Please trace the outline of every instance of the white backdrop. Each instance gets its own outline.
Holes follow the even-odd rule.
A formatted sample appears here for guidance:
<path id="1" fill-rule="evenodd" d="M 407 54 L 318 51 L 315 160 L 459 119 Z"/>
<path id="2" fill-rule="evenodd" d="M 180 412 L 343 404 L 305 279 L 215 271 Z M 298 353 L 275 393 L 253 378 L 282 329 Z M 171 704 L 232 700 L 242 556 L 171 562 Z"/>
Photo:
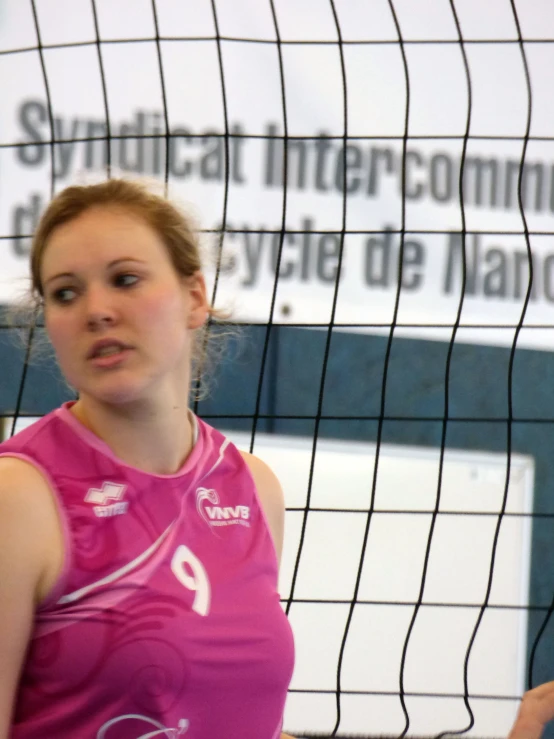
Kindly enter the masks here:
<path id="1" fill-rule="evenodd" d="M 35 4 L 45 69 L 43 73 L 30 1 L 2 0 L 0 7 L 0 52 L 0 76 L 0 236 L 0 302 L 12 301 L 24 283 L 28 242 L 13 235 L 30 233 L 49 196 L 52 166 L 57 190 L 80 178 L 105 176 L 104 142 L 83 140 L 105 136 L 109 122 L 114 169 L 131 175 L 164 176 L 166 119 L 170 140 L 170 189 L 179 198 L 192 202 L 204 229 L 222 226 L 226 178 L 224 132 L 230 132 L 226 227 L 247 233 L 226 233 L 224 252 L 225 279 L 220 282 L 216 303 L 233 308 L 238 319 L 265 321 L 270 317 L 276 254 L 284 209 L 286 233 L 273 319 L 280 322 L 327 323 L 331 317 L 343 220 L 343 148 L 348 136 L 345 250 L 334 322 L 342 324 L 390 325 L 396 295 L 399 231 L 404 224 L 406 235 L 403 289 L 397 319 L 400 324 L 452 324 L 460 301 L 462 244 L 458 176 L 469 98 L 462 56 L 449 1 L 394 1 L 408 65 L 409 91 L 405 224 L 402 220 L 402 153 L 407 87 L 398 35 L 388 0 L 336 0 L 345 72 L 344 87 L 337 29 L 330 3 L 323 0 L 275 0 L 275 23 L 269 1 L 216 2 L 216 17 L 208 0 L 156 0 L 163 78 L 162 89 L 151 0 L 97 0 L 100 52 L 90 0 L 40 0 Z M 514 326 L 520 318 L 529 276 L 523 221 L 518 206 L 517 183 L 528 111 L 528 93 L 514 18 L 508 0 L 461 0 L 455 3 L 465 40 L 471 84 L 471 109 L 465 183 L 466 229 L 485 232 L 467 236 L 467 281 L 461 324 L 491 326 L 485 329 L 461 328 L 459 341 L 512 345 L 514 328 L 496 329 L 495 325 Z M 534 293 L 525 319 L 526 325 L 554 325 L 554 164 L 553 119 L 554 46 L 542 40 L 554 36 L 554 8 L 545 0 L 516 1 L 532 88 L 531 122 L 522 195 L 534 260 Z M 519 345 L 551 349 L 552 329 L 526 328 L 520 336 Z M 285 134 L 312 138 L 290 141 L 288 189 L 282 189 L 281 142 L 263 137 Z M 403 328 L 399 333 L 449 341 L 452 330 Z M 219 26 L 222 76 L 220 72 L 215 17 Z"/>
<path id="2" fill-rule="evenodd" d="M 421 584 L 421 576 L 436 494 L 439 450 L 383 445 L 379 457 L 379 473 L 368 547 L 363 561 L 361 582 L 342 667 L 341 733 L 356 735 L 399 735 L 405 723 L 398 695 L 402 650 Z M 447 450 L 444 463 L 440 510 L 433 538 L 423 602 L 408 647 L 404 678 L 411 736 L 434 736 L 447 729 L 459 730 L 467 726 L 468 716 L 462 699 L 464 666 L 467 649 L 486 591 L 495 527 L 505 488 L 506 455 Z M 290 618 L 296 640 L 296 664 L 286 709 L 285 724 L 292 732 L 331 732 L 336 719 L 336 675 L 340 649 L 360 558 L 375 459 L 375 444 L 320 440 L 317 447 L 309 516 Z M 508 734 L 518 707 L 517 697 L 525 690 L 525 675 L 531 520 L 534 467 L 532 458 L 513 455 L 506 511 L 500 529 L 490 600 L 472 650 L 468 670 L 470 702 L 476 721 L 467 737 L 500 737 Z M 288 510 L 280 586 L 282 597 L 288 598 L 300 536 L 313 447 L 312 440 L 256 435 L 255 453 L 271 465 L 284 485 Z M 229 432 L 238 446 L 249 450 L 250 435 Z"/>

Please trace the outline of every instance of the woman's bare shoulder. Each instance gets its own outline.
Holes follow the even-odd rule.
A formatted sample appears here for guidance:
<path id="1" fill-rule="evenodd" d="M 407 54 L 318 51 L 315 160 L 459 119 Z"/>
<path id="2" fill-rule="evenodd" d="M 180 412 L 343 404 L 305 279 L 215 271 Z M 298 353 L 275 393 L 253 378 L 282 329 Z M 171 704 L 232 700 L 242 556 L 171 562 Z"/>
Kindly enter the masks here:
<path id="1" fill-rule="evenodd" d="M 17 687 L 31 635 L 35 609 L 46 591 L 48 584 L 47 575 L 54 560 L 52 556 L 52 542 L 55 538 L 55 520 L 54 505 L 46 481 L 34 466 L 16 457 L 0 457 L 0 602 L 2 606 L 0 615 L 0 737 L 8 736 Z"/>
<path id="2" fill-rule="evenodd" d="M 0 491 L 16 488 L 21 485 L 25 488 L 30 482 L 34 487 L 48 491 L 49 487 L 43 475 L 36 466 L 32 462 L 18 456 L 12 456 L 8 453 L 0 457 Z"/>
<path id="3" fill-rule="evenodd" d="M 63 557 L 63 537 L 59 514 L 53 493 L 43 473 L 31 462 L 17 457 L 3 456 L 0 459 L 0 538 L 4 543 L 3 550 L 12 556 L 16 554 L 26 562 L 29 569 L 35 571 L 36 585 L 35 600 L 38 604 L 48 593 L 61 569 Z"/>
<path id="4" fill-rule="evenodd" d="M 279 481 L 272 469 L 260 458 L 247 452 L 241 451 L 242 456 L 247 465 L 254 480 L 260 501 L 269 525 L 279 561 L 280 561 L 283 546 L 285 505 L 283 491 Z"/>

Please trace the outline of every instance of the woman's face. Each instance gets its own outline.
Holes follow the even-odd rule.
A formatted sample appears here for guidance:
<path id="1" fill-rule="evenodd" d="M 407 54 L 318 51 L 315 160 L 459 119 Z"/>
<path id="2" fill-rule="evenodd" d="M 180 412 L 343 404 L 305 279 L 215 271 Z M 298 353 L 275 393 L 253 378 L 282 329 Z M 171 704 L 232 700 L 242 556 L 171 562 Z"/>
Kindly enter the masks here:
<path id="1" fill-rule="evenodd" d="M 200 272 L 185 279 L 176 272 L 166 247 L 157 233 L 140 217 L 119 207 L 95 206 L 55 229 L 48 240 L 41 265 L 46 327 L 62 370 L 68 381 L 83 395 L 88 395 L 102 402 L 121 403 L 147 398 L 162 392 L 183 392 L 186 398 L 190 364 L 191 331 L 204 323 L 207 313 L 205 282 Z"/>

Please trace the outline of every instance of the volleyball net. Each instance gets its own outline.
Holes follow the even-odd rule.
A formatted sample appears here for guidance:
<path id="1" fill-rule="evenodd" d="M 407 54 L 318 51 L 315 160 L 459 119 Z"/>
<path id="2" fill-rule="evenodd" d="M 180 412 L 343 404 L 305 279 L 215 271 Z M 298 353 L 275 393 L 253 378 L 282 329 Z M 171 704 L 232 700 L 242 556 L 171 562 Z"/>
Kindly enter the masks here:
<path id="1" fill-rule="evenodd" d="M 554 10 L 544 1 L 429 0 L 423 10 L 404 0 L 350 3 L 345 0 L 241 0 L 233 4 L 206 0 L 71 0 L 0 1 L 0 249 L 0 304 L 10 307 L 24 287 L 31 234 L 50 196 L 72 182 L 120 175 L 155 178 L 173 198 L 192 203 L 202 231 L 210 290 L 215 306 L 230 310 L 243 331 L 218 366 L 209 396 L 195 404 L 200 415 L 270 463 L 282 481 L 287 501 L 287 527 L 280 591 L 296 637 L 297 661 L 285 717 L 287 731 L 308 736 L 505 736 L 524 689 L 551 678 L 554 549 L 549 529 L 554 510 L 550 492 L 554 411 L 550 389 L 554 291 L 554 144 L 550 70 L 554 67 Z M 0 332 L 0 407 L 7 435 L 71 397 L 51 357 L 35 358 L 44 329 L 40 319 L 27 329 L 27 347 L 19 347 L 6 319 Z"/>

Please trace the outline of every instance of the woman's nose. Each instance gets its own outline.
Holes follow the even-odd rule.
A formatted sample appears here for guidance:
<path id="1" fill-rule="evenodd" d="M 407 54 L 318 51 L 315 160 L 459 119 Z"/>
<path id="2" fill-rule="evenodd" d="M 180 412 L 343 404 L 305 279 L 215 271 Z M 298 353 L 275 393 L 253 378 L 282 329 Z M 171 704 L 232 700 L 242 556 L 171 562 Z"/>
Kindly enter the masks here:
<path id="1" fill-rule="evenodd" d="M 90 330 L 94 330 L 115 323 L 116 317 L 115 307 L 112 298 L 104 287 L 90 286 L 86 290 L 85 297 L 85 312 L 87 326 Z"/>

